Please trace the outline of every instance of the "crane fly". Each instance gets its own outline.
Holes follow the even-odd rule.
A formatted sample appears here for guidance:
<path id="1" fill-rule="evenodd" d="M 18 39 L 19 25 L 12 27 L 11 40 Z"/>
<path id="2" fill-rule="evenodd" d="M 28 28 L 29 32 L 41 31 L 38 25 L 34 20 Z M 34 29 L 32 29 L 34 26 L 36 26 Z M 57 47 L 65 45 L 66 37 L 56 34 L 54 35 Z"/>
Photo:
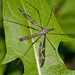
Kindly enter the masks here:
<path id="1" fill-rule="evenodd" d="M 26 2 L 36 10 L 39 16 L 40 24 L 40 25 L 34 20 L 24 11 L 22 9 L 19 5 L 18 8 L 23 15 L 34 25 L 39 27 L 40 29 L 41 27 L 41 31 L 35 28 L 28 26 L 26 26 L 22 24 L 15 22 L 7 20 L 3 20 L 6 21 L 11 22 L 17 24 L 22 25 L 20 26 L 25 26 L 25 27 L 33 29 L 37 31 L 38 31 L 40 32 L 29 36 L 24 36 L 26 37 L 19 38 L 20 42 L 21 42 L 28 39 L 34 38 L 38 36 L 39 36 L 30 46 L 22 57 L 21 59 L 24 57 L 33 45 L 34 43 L 38 41 L 41 37 L 43 35 L 44 35 L 44 39 L 40 42 L 39 51 L 39 61 L 40 67 L 43 67 L 45 60 L 45 46 L 46 38 L 50 44 L 53 48 L 56 54 L 58 64 L 59 68 L 60 75 L 61 75 L 61 72 L 58 58 L 55 47 L 53 45 L 47 37 L 46 34 L 50 34 L 61 35 L 67 35 L 65 34 L 53 33 L 49 33 L 49 32 L 54 30 L 54 28 L 51 28 L 47 29 L 47 27 L 51 18 L 52 14 L 52 11 L 53 7 L 51 8 L 51 12 L 47 23 L 44 29 L 42 26 L 42 24 L 39 11 L 37 11 L 39 10 L 35 8 L 35 7 L 25 0 Z M 20 59 L 16 65 L 21 61 Z"/>

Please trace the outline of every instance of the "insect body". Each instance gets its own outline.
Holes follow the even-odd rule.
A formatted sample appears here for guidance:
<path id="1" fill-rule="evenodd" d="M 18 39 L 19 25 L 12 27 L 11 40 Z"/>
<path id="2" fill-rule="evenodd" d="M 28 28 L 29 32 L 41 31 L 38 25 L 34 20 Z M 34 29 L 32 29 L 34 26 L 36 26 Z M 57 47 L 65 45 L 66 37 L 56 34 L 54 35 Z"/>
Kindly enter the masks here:
<path id="1" fill-rule="evenodd" d="M 50 31 L 55 29 L 43 29 L 42 31 L 36 34 L 29 36 L 25 36 L 27 37 L 20 38 L 20 41 L 27 40 L 25 39 L 30 39 L 36 37 L 40 35 L 45 35 Z"/>
<path id="2" fill-rule="evenodd" d="M 39 12 L 36 8 L 26 1 L 29 5 L 30 5 L 35 9 L 37 10 L 39 17 L 41 26 L 34 21 L 26 12 L 21 9 L 21 7 L 18 7 L 18 8 L 25 17 L 34 25 L 38 26 L 42 29 L 41 32 L 28 36 L 27 36 L 20 38 L 21 43 L 23 40 L 30 39 L 36 37 L 40 35 L 44 35 L 44 39 L 43 42 L 40 43 L 39 54 L 39 62 L 41 68 L 44 64 L 45 60 L 45 40 L 47 39 L 55 51 L 57 59 L 58 62 L 59 63 L 58 58 L 55 47 L 53 45 L 46 36 L 46 34 L 50 31 L 55 30 L 52 28 L 46 29 L 47 25 L 48 26 L 52 13 L 52 9 L 51 8 L 51 13 L 48 21 L 45 28 L 42 27 L 42 25 Z M 39 39 L 41 36 L 33 42 L 26 52 L 21 59 L 24 57 L 34 43 L 38 40 L 39 40 Z M 60 65 L 58 64 L 59 66 L 59 71 L 60 69 Z M 61 71 L 60 71 L 60 75 L 61 75 Z M 20 62 L 19 60 L 18 64 Z M 58 33 L 57 35 L 59 35 Z M 52 6 L 52 8 L 53 8 L 53 7 Z M 36 30 L 37 30 L 37 29 L 36 28 Z"/>
<path id="3" fill-rule="evenodd" d="M 39 54 L 39 63 L 41 68 L 44 64 L 45 60 L 45 44 L 46 34 L 50 31 L 55 30 L 53 28 L 49 29 L 48 29 L 41 27 L 42 31 L 41 29 L 41 32 L 28 36 L 27 36 L 20 38 L 21 43 L 24 39 L 25 40 L 30 39 L 36 37 L 40 35 L 44 35 L 44 39 L 41 43 L 40 41 Z M 22 7 L 18 7 L 19 9 L 22 13 L 32 24 L 37 25 L 40 27 L 28 14 L 24 11 L 20 8 Z M 52 46 L 53 46 L 53 45 L 52 44 Z"/>

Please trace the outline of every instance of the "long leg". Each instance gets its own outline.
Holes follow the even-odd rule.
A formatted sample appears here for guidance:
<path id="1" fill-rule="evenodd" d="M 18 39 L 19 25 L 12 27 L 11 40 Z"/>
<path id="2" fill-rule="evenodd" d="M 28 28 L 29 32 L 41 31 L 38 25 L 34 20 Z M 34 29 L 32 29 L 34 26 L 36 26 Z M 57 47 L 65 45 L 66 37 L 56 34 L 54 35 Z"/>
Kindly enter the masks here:
<path id="1" fill-rule="evenodd" d="M 49 33 L 47 34 L 56 35 L 68 35 L 74 38 L 75 33 L 74 35 L 72 34 L 66 34 L 60 33 L 62 34 L 58 33 Z"/>
<path id="2" fill-rule="evenodd" d="M 42 29 L 42 24 L 40 14 L 38 10 L 26 0 L 25 1 L 37 11 L 39 16 L 41 27 Z"/>
<path id="3" fill-rule="evenodd" d="M 65 34 L 61 33 L 63 34 L 57 33 L 47 33 L 49 34 L 60 35 L 71 35 L 69 34 Z"/>
<path id="4" fill-rule="evenodd" d="M 53 6 L 52 5 L 51 12 L 51 13 L 47 23 L 45 28 L 47 28 L 48 25 L 52 15 Z"/>
<path id="5" fill-rule="evenodd" d="M 5 71 L 9 71 L 9 70 L 14 68 L 15 66 L 19 64 L 22 59 L 27 53 L 35 42 L 40 39 L 41 36 L 39 37 L 33 42 L 25 53 L 19 61 L 12 67 Z"/>
<path id="6" fill-rule="evenodd" d="M 52 43 L 51 43 L 47 37 L 46 37 L 49 43 L 50 43 L 54 50 L 56 54 L 58 64 L 59 68 L 60 75 L 61 75 L 61 71 L 59 62 L 56 50 Z"/>
<path id="7" fill-rule="evenodd" d="M 38 40 L 39 40 L 39 39 L 41 36 L 35 40 L 30 46 L 23 56 L 22 57 L 17 63 L 16 66 L 18 64 L 27 53 L 35 42 Z"/>
<path id="8" fill-rule="evenodd" d="M 22 26 L 33 29 L 39 31 L 39 30 L 29 26 L 26 26 L 26 25 L 15 22 L 7 20 L 3 20 L 6 21 L 11 22 Z"/>

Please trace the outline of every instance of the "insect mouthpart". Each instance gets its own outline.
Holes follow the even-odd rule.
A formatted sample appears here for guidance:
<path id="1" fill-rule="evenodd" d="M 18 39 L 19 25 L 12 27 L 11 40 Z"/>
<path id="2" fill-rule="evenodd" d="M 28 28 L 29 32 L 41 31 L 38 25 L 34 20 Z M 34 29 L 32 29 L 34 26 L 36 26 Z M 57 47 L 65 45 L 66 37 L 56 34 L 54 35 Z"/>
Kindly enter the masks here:
<path id="1" fill-rule="evenodd" d="M 49 29 L 49 31 L 54 30 L 53 28 L 51 29 Z"/>

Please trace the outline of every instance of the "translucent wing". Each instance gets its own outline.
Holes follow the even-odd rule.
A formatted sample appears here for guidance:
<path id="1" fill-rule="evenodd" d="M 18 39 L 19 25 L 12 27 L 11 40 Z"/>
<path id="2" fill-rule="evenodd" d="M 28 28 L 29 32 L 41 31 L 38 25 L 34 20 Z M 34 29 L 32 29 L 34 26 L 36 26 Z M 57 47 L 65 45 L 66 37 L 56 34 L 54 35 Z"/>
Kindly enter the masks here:
<path id="1" fill-rule="evenodd" d="M 44 40 L 41 41 L 39 47 L 39 62 L 41 68 L 44 64 L 45 60 L 45 38 L 44 36 Z"/>
<path id="2" fill-rule="evenodd" d="M 40 26 L 29 16 L 26 12 L 22 10 L 20 6 L 18 6 L 18 8 L 25 17 L 34 25 L 41 27 L 42 26 Z"/>

